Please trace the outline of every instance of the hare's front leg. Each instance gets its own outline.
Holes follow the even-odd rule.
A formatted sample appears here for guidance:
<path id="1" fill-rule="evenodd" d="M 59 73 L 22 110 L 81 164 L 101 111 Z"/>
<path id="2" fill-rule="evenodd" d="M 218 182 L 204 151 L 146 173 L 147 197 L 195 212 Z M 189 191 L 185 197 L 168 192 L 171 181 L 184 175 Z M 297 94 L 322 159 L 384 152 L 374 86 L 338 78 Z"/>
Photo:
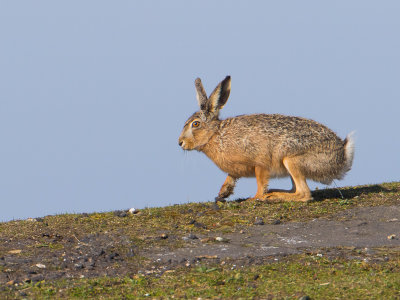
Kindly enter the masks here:
<path id="1" fill-rule="evenodd" d="M 224 199 L 228 197 L 233 193 L 236 182 L 236 178 L 230 175 L 228 175 L 225 181 L 220 190 L 217 198 L 215 199 L 218 201 L 224 201 Z"/>

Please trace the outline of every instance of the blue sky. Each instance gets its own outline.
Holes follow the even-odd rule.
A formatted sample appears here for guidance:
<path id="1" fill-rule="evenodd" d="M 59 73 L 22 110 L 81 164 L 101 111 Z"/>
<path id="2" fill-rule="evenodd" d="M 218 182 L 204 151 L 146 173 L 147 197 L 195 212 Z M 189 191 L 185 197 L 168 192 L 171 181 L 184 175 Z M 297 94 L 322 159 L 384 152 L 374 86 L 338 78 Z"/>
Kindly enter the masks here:
<path id="1" fill-rule="evenodd" d="M 398 114 L 400 110 L 400 1 L 165 1 L 0 1 L 0 209 L 0 221 L 62 213 L 103 211 L 214 200 L 226 175 L 201 153 L 193 152 L 183 153 L 177 141 L 185 119 L 197 109 L 194 85 L 195 77 L 201 77 L 208 93 L 228 74 L 232 76 L 231 96 L 221 113 L 222 118 L 249 113 L 278 113 L 308 117 L 325 124 L 344 138 L 350 132 L 356 129 L 356 152 L 353 168 L 344 180 L 336 182 L 338 186 L 375 183 L 399 180 L 400 147 Z M 242 179 L 233 198 L 255 195 L 256 179 Z M 290 180 L 272 180 L 271 187 L 290 187 Z M 325 186 L 309 183 L 312 188 Z"/>

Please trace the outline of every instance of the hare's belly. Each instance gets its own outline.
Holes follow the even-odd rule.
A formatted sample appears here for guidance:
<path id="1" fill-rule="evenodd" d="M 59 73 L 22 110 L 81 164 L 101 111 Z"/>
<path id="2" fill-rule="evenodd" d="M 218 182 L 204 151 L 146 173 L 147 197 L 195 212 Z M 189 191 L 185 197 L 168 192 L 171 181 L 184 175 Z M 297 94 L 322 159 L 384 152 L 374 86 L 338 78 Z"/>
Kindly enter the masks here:
<path id="1" fill-rule="evenodd" d="M 223 171 L 237 178 L 244 177 L 255 177 L 255 167 L 244 164 L 238 163 L 228 163 L 220 166 L 218 165 L 222 171 Z"/>
<path id="2" fill-rule="evenodd" d="M 252 158 L 247 158 L 243 156 L 237 157 L 233 155 L 231 156 L 219 157 L 216 159 L 212 159 L 214 162 L 222 171 L 227 173 L 234 177 L 238 178 L 243 177 L 255 177 L 255 165 L 260 166 L 265 169 L 269 173 L 269 177 L 274 178 L 278 178 L 288 176 L 287 171 L 282 162 L 282 160 L 269 160 L 264 157 Z"/>
<path id="3" fill-rule="evenodd" d="M 212 159 L 217 166 L 223 171 L 237 178 L 244 177 L 255 177 L 255 165 L 254 161 L 248 160 L 242 156 L 238 157 L 232 156 L 227 156 L 225 157 L 219 157 L 215 159 Z"/>

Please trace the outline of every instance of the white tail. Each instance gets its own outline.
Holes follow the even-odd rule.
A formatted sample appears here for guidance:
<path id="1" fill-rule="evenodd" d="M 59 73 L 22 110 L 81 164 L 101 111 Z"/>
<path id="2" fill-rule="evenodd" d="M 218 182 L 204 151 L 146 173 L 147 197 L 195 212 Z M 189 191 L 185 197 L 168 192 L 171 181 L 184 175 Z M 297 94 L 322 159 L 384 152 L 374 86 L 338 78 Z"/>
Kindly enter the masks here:
<path id="1" fill-rule="evenodd" d="M 342 177 L 351 169 L 354 157 L 355 144 L 354 139 L 354 133 L 356 132 L 352 131 L 354 132 L 349 133 L 344 141 L 345 143 L 344 148 L 345 146 L 345 158 L 346 158 L 344 166 L 340 177 Z"/>

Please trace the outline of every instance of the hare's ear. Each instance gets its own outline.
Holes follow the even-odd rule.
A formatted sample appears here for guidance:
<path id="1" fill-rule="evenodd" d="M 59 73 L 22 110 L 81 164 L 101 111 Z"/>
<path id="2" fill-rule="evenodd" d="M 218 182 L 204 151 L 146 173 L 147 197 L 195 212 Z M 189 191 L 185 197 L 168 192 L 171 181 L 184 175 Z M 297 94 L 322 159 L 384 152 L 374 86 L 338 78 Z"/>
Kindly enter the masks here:
<path id="1" fill-rule="evenodd" d="M 207 103 L 208 99 L 207 100 L 207 95 L 203 86 L 200 78 L 195 79 L 196 95 L 200 109 L 201 110 L 206 110 Z"/>
<path id="2" fill-rule="evenodd" d="M 208 101 L 208 108 L 210 112 L 219 114 L 218 113 L 218 111 L 223 108 L 223 107 L 226 103 L 228 99 L 230 94 L 231 84 L 231 78 L 230 76 L 226 76 L 226 78 L 221 82 L 218 85 L 211 94 Z"/>

